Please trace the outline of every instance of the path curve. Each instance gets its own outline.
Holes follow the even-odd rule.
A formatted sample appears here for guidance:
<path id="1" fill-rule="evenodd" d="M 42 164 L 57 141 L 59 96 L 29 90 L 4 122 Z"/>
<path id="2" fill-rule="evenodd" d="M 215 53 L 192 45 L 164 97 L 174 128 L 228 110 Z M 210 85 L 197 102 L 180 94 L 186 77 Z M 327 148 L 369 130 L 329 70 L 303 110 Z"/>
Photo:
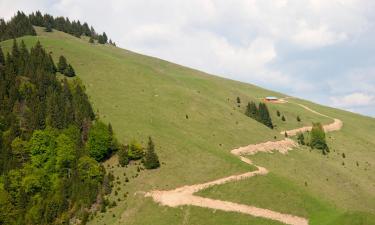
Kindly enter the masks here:
<path id="1" fill-rule="evenodd" d="M 188 185 L 171 190 L 157 190 L 151 191 L 145 194 L 146 197 L 152 197 L 154 201 L 159 203 L 159 204 L 171 207 L 176 207 L 185 205 L 189 205 L 226 211 L 243 213 L 257 217 L 265 218 L 281 222 L 285 224 L 296 225 L 308 225 L 308 219 L 288 214 L 285 214 L 270 210 L 247 205 L 207 198 L 194 195 L 197 192 L 215 185 L 219 185 L 248 178 L 259 175 L 266 175 L 269 171 L 265 168 L 256 165 L 249 159 L 241 155 L 253 155 L 259 152 L 273 153 L 271 151 L 278 151 L 283 154 L 285 154 L 290 150 L 299 145 L 296 142 L 286 137 L 284 140 L 276 141 L 270 141 L 262 143 L 250 145 L 231 150 L 231 153 L 236 156 L 245 163 L 256 166 L 257 170 L 237 175 L 233 175 L 212 181 L 200 184 Z M 333 123 L 323 126 L 325 132 L 340 130 L 343 125 L 342 121 L 328 116 L 315 111 L 302 104 L 296 104 L 316 114 L 333 119 Z M 311 126 L 307 126 L 300 128 L 281 132 L 283 134 L 286 132 L 289 136 L 293 136 L 300 132 L 311 130 Z"/>

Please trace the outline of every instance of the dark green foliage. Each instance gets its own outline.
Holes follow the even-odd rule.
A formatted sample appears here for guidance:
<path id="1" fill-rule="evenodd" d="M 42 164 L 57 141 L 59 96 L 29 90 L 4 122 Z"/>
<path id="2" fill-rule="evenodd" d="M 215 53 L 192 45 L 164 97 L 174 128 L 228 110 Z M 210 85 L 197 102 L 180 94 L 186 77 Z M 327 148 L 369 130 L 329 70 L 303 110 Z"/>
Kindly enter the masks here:
<path id="1" fill-rule="evenodd" d="M 32 25 L 45 27 L 45 30 L 48 31 L 54 29 L 70 34 L 79 38 L 83 35 L 90 37 L 90 43 L 94 43 L 94 39 L 100 40 L 99 43 L 107 43 L 108 39 L 107 35 L 104 32 L 102 35 L 98 35 L 93 27 L 89 28 L 89 26 L 86 22 L 82 24 L 79 20 L 77 21 L 71 21 L 67 18 L 61 17 L 53 17 L 52 15 L 46 14 L 42 15 L 41 11 L 37 11 L 34 13 L 30 14 L 28 18 Z"/>
<path id="2" fill-rule="evenodd" d="M 159 167 L 160 165 L 160 163 L 157 155 L 155 151 L 155 147 L 153 142 L 151 138 L 152 137 L 149 137 L 148 144 L 143 161 L 142 161 L 146 169 L 154 169 Z"/>
<path id="3" fill-rule="evenodd" d="M 5 64 L 5 59 L 4 54 L 0 45 L 0 66 Z"/>
<path id="4" fill-rule="evenodd" d="M 6 22 L 2 19 L 0 19 L 0 41 L 19 37 L 27 35 L 36 35 L 36 33 L 28 17 L 22 12 L 18 11 L 10 20 L 10 21 Z"/>
<path id="5" fill-rule="evenodd" d="M 81 84 L 76 80 L 69 83 L 66 79 L 60 81 L 56 77 L 56 68 L 51 57 L 38 42 L 29 52 L 23 41 L 19 45 L 15 40 L 11 51 L 0 64 L 0 209 L 0 224 L 55 224 L 69 220 L 74 213 L 90 206 L 96 199 L 104 173 L 103 169 L 97 161 L 90 157 L 84 147 L 86 140 L 83 136 L 88 133 L 94 116 L 91 106 Z M 109 145 L 111 149 L 117 144 L 110 134 Z M 104 125 L 105 132 L 110 133 L 109 128 Z M 97 137 L 98 141 L 103 137 Z"/>
<path id="6" fill-rule="evenodd" d="M 288 137 L 288 134 L 285 130 L 284 135 L 286 137 Z"/>
<path id="7" fill-rule="evenodd" d="M 66 58 L 64 56 L 60 56 L 59 59 L 59 61 L 57 65 L 58 72 L 59 72 L 63 74 L 64 74 L 64 73 L 68 66 Z"/>
<path id="8" fill-rule="evenodd" d="M 237 104 L 240 104 L 241 102 L 240 97 L 237 97 L 236 102 L 237 100 Z"/>
<path id="9" fill-rule="evenodd" d="M 108 126 L 103 123 L 99 121 L 96 121 L 89 131 L 89 134 L 86 148 L 90 155 L 92 157 L 98 161 L 101 161 L 109 156 L 110 156 L 113 151 L 117 150 L 117 146 L 113 144 L 113 133 L 111 134 L 108 128 Z"/>
<path id="10" fill-rule="evenodd" d="M 43 29 L 47 32 L 52 32 L 52 27 L 51 23 L 46 23 L 45 25 L 45 29 Z"/>
<path id="11" fill-rule="evenodd" d="M 329 151 L 328 144 L 327 146 L 326 140 L 326 136 L 323 128 L 321 124 L 319 123 L 313 123 L 312 129 L 310 133 L 310 147 L 313 148 L 321 150 L 323 154 L 327 154 Z"/>
<path id="12" fill-rule="evenodd" d="M 89 43 L 93 43 L 92 44 L 94 43 L 94 39 L 95 38 L 91 37 L 90 36 Z"/>
<path id="13" fill-rule="evenodd" d="M 71 67 L 70 63 L 64 72 L 64 76 L 65 75 L 68 77 L 74 77 L 75 76 L 75 72 L 72 66 Z"/>
<path id="14" fill-rule="evenodd" d="M 296 118 L 298 122 L 301 122 L 301 120 L 299 116 L 296 117 L 298 118 Z"/>
<path id="15" fill-rule="evenodd" d="M 101 44 L 106 44 L 108 40 L 108 39 L 105 32 L 101 35 L 98 35 L 98 43 Z"/>
<path id="16" fill-rule="evenodd" d="M 277 115 L 279 118 L 281 114 L 279 110 L 277 110 Z"/>
<path id="17" fill-rule="evenodd" d="M 120 146 L 118 150 L 119 163 L 121 166 L 125 166 L 129 164 L 129 157 L 128 152 L 129 146 L 121 145 Z"/>
<path id="18" fill-rule="evenodd" d="M 281 121 L 286 121 L 286 119 L 284 115 L 282 115 L 281 119 L 283 120 Z"/>
<path id="19" fill-rule="evenodd" d="M 273 125 L 272 120 L 270 116 L 268 108 L 265 103 L 259 103 L 259 104 L 258 108 L 254 102 L 249 102 L 246 108 L 245 115 L 246 115 L 262 123 L 268 127 L 272 129 L 273 129 Z"/>
<path id="20" fill-rule="evenodd" d="M 134 140 L 130 143 L 129 147 L 128 154 L 130 160 L 138 160 L 142 158 L 144 154 L 143 148 L 139 143 Z"/>
<path id="21" fill-rule="evenodd" d="M 32 25 L 37 26 L 45 27 L 45 32 L 52 32 L 52 28 L 75 36 L 79 38 L 83 35 L 85 35 L 93 39 L 97 39 L 99 43 L 104 44 L 108 42 L 108 38 L 105 32 L 102 35 L 98 35 L 95 31 L 93 27 L 89 28 L 89 25 L 86 23 L 81 24 L 80 20 L 76 21 L 71 21 L 67 18 L 61 17 L 53 17 L 52 15 L 46 14 L 43 15 L 39 10 L 27 16 L 22 12 L 18 11 L 15 16 L 12 17 L 10 21 L 6 22 L 2 19 L 0 19 L 0 41 L 19 37 L 27 35 L 37 35 Z M 114 42 L 111 41 L 114 46 Z"/>
<path id="22" fill-rule="evenodd" d="M 305 145 L 305 138 L 303 134 L 304 133 L 298 133 L 297 138 L 299 144 L 301 145 Z"/>

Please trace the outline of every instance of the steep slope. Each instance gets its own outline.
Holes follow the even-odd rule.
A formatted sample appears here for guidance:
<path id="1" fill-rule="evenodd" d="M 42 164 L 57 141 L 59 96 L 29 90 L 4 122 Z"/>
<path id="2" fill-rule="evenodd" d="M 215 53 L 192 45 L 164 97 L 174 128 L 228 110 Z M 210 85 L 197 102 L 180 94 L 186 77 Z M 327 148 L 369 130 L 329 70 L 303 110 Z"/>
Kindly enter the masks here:
<path id="1" fill-rule="evenodd" d="M 149 134 L 153 137 L 163 166 L 158 170 L 141 173 L 126 184 L 124 173 L 129 177 L 137 175 L 136 166 L 125 168 L 117 167 L 115 157 L 105 164 L 120 180 L 114 187 L 119 190 L 117 196 L 113 194 L 111 200 L 122 199 L 110 211 L 95 217 L 91 224 L 255 224 L 279 224 L 272 221 L 234 213 L 226 213 L 218 211 L 212 217 L 212 211 L 188 206 L 176 209 L 160 206 L 137 192 L 158 189 L 170 189 L 189 184 L 202 183 L 231 175 L 247 172 L 249 167 L 230 154 L 230 149 L 275 139 L 282 139 L 281 131 L 309 125 L 314 121 L 319 121 L 325 124 L 330 123 L 330 119 L 307 111 L 294 104 L 281 104 L 269 105 L 273 119 L 278 129 L 272 130 L 243 115 L 245 105 L 248 101 L 271 95 L 283 97 L 284 95 L 247 84 L 213 76 L 155 58 L 145 56 L 111 46 L 93 45 L 83 38 L 79 39 L 60 32 L 44 33 L 41 28 L 36 28 L 39 36 L 22 38 L 29 47 L 38 40 L 51 52 L 56 60 L 61 54 L 69 58 L 78 75 L 86 86 L 88 95 L 101 119 L 111 123 L 119 140 L 128 142 L 133 138 L 144 141 Z M 332 153 L 328 159 L 314 152 L 304 151 L 296 151 L 286 156 L 272 155 L 260 155 L 255 157 L 255 162 L 270 169 L 277 176 L 264 182 L 276 183 L 285 178 L 286 185 L 304 191 L 300 198 L 311 198 L 323 206 L 334 204 L 340 209 L 349 210 L 350 205 L 355 206 L 353 211 L 363 211 L 359 204 L 362 200 L 370 203 L 366 205 L 370 214 L 374 214 L 375 206 L 370 204 L 374 196 L 371 191 L 374 187 L 374 148 L 375 144 L 372 137 L 375 130 L 375 120 L 339 110 L 333 109 L 292 98 L 291 102 L 300 102 L 315 110 L 344 121 L 343 131 L 332 133 L 332 144 L 338 152 L 346 152 L 351 166 L 342 167 L 340 157 Z M 239 181 L 242 200 L 247 201 L 252 195 L 263 196 L 260 188 L 253 193 L 249 191 L 249 186 L 241 184 L 252 180 Z M 320 189 L 320 172 L 327 169 L 328 175 L 339 174 L 340 179 L 333 180 Z M 296 177 L 289 171 L 300 170 L 310 175 L 307 189 L 304 187 L 303 172 Z M 286 115 L 287 121 L 283 122 L 276 115 L 276 109 Z M 241 107 L 237 107 L 235 101 L 238 95 L 242 101 Z M 345 203 L 342 196 L 350 195 L 351 203 Z M 2 46 L 9 49 L 12 41 L 5 41 Z M 354 166 L 357 159 L 361 164 L 360 171 Z M 232 197 L 223 190 L 222 199 Z M 298 123 L 294 117 L 301 116 L 302 122 Z M 277 200 L 278 196 L 269 195 L 271 200 Z M 348 188 L 342 188 L 342 183 L 348 184 Z M 358 189 L 352 188 L 354 184 L 360 185 Z M 125 192 L 129 192 L 128 198 L 123 197 Z M 320 165 L 329 160 L 328 166 Z M 341 200 L 336 200 L 336 191 Z M 261 205 L 267 209 L 270 205 Z M 313 209 L 320 212 L 318 207 Z"/>

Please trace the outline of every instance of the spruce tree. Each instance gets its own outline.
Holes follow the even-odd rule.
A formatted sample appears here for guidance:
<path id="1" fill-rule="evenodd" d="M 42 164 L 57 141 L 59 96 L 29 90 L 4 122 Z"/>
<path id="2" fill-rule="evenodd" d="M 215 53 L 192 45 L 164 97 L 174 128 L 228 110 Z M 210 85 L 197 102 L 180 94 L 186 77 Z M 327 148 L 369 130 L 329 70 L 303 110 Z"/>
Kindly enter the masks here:
<path id="1" fill-rule="evenodd" d="M 73 77 L 75 76 L 75 72 L 72 66 L 71 65 L 70 63 L 65 70 L 64 72 L 64 76 L 65 75 L 69 77 Z"/>
<path id="2" fill-rule="evenodd" d="M 0 65 L 5 65 L 5 61 L 4 54 L 0 45 Z"/>
<path id="3" fill-rule="evenodd" d="M 297 139 L 299 144 L 301 145 L 305 145 L 305 139 L 303 133 L 298 133 Z"/>
<path id="4" fill-rule="evenodd" d="M 47 32 L 52 32 L 52 25 L 50 23 L 46 23 L 44 31 Z"/>
<path id="5" fill-rule="evenodd" d="M 286 121 L 285 117 L 284 116 L 283 114 L 281 119 L 283 120 L 281 121 Z"/>
<path id="6" fill-rule="evenodd" d="M 67 68 L 68 67 L 67 62 L 65 57 L 61 55 L 59 58 L 59 62 L 58 63 L 57 68 L 60 73 L 64 74 L 64 73 Z"/>
<path id="7" fill-rule="evenodd" d="M 147 149 L 143 161 L 142 161 L 146 169 L 154 169 L 159 167 L 160 165 L 160 163 L 157 155 L 154 148 L 155 148 L 154 144 L 151 138 L 152 137 L 149 137 Z"/>
<path id="8" fill-rule="evenodd" d="M 325 154 L 330 151 L 326 142 L 326 136 L 323 127 L 320 123 L 313 123 L 312 129 L 310 133 L 310 144 L 311 148 L 319 149 L 322 150 L 322 153 Z"/>
<path id="9" fill-rule="evenodd" d="M 277 110 L 277 115 L 279 118 L 281 114 L 279 110 Z"/>

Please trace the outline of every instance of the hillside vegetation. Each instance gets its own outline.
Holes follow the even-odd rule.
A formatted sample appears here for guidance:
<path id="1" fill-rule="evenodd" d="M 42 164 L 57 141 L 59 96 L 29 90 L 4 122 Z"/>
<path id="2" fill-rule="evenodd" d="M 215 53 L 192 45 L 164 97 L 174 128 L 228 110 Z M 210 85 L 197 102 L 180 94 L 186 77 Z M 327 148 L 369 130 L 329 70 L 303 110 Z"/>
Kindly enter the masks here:
<path id="1" fill-rule="evenodd" d="M 258 164 L 266 167 L 272 172 L 269 176 L 259 177 L 214 187 L 199 194 L 204 196 L 278 210 L 310 218 L 310 224 L 373 224 L 375 212 L 375 175 L 374 171 L 375 159 L 375 119 L 322 106 L 298 99 L 287 99 L 291 103 L 279 104 L 267 104 L 275 128 L 271 129 L 245 115 L 246 104 L 251 101 L 258 103 L 260 98 L 267 96 L 286 97 L 282 94 L 266 90 L 252 85 L 217 77 L 155 58 L 142 55 L 108 45 L 90 44 L 85 37 L 77 38 L 58 31 L 45 32 L 36 26 L 37 36 L 27 36 L 20 38 L 29 46 L 35 45 L 38 39 L 52 55 L 56 62 L 61 54 L 67 57 L 84 85 L 97 116 L 106 123 L 111 122 L 118 141 L 125 143 L 134 140 L 147 140 L 147 136 L 152 136 L 162 165 L 160 169 L 149 171 L 139 170 L 137 161 L 126 168 L 118 166 L 117 155 L 104 163 L 105 168 L 113 173 L 115 180 L 114 191 L 109 198 L 110 202 L 117 201 L 116 205 L 105 212 L 97 213 L 88 224 L 273 224 L 281 224 L 273 221 L 235 213 L 231 213 L 189 206 L 173 208 L 158 205 L 149 198 L 144 198 L 143 193 L 155 189 L 171 189 L 185 185 L 205 182 L 227 176 L 247 172 L 250 167 L 230 154 L 230 150 L 238 147 L 270 140 L 280 140 L 285 137 L 279 131 L 309 125 L 313 122 L 330 123 L 331 119 L 310 112 L 293 103 L 302 103 L 329 116 L 341 119 L 344 123 L 343 130 L 327 134 L 331 152 L 325 156 L 306 147 L 299 148 L 286 155 L 274 154 L 260 154 L 250 157 Z M 12 41 L 1 42 L 2 47 L 9 50 Z M 285 121 L 276 115 L 277 109 L 286 117 Z M 236 97 L 241 99 L 240 107 L 237 106 Z M 297 121 L 296 117 L 300 115 L 301 121 Z"/>

